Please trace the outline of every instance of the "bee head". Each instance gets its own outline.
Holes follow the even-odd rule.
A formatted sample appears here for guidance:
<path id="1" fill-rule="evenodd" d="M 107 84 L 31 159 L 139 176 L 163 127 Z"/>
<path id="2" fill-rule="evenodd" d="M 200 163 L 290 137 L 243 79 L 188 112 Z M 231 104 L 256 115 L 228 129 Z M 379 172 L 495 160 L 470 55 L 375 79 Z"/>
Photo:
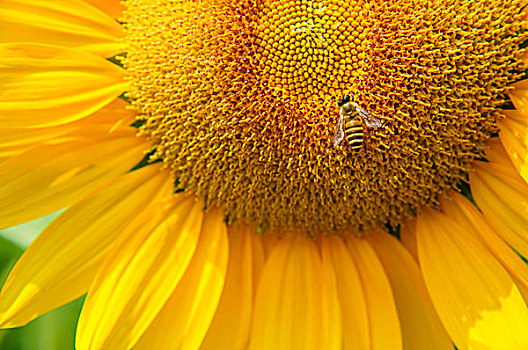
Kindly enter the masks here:
<path id="1" fill-rule="evenodd" d="M 353 102 L 353 96 L 349 95 L 345 95 L 345 97 L 341 100 L 338 101 L 338 107 L 340 107 L 346 103 L 350 102 L 352 100 Z"/>

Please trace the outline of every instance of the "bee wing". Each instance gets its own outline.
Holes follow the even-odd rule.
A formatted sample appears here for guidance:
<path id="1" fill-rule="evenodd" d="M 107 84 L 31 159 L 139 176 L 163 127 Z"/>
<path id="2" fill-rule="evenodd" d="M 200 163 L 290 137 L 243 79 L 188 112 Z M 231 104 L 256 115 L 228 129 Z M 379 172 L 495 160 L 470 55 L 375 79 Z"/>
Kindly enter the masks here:
<path id="1" fill-rule="evenodd" d="M 340 117 L 337 124 L 336 125 L 334 132 L 333 142 L 334 146 L 336 146 L 340 144 L 344 137 L 344 129 L 343 131 L 344 118 L 343 114 L 340 110 Z"/>
<path id="2" fill-rule="evenodd" d="M 382 121 L 378 118 L 374 116 L 360 107 L 356 105 L 356 109 L 359 114 L 363 119 L 367 125 L 367 126 L 377 128 L 382 126 Z"/>

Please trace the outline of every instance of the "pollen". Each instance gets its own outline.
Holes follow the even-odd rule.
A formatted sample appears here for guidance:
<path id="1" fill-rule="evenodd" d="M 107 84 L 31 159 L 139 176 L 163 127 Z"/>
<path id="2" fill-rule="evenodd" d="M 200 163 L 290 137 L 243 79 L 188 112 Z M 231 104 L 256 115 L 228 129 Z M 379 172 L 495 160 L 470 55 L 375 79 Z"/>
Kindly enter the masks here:
<path id="1" fill-rule="evenodd" d="M 524 19 L 520 12 L 525 0 L 465 0 L 276 1 L 218 0 L 212 1 L 128 0 L 124 18 L 128 50 L 121 60 L 129 73 L 131 87 L 127 95 L 138 115 L 140 132 L 151 140 L 151 161 L 161 161 L 174 175 L 178 189 L 193 192 L 204 198 L 207 206 L 220 206 L 232 222 L 238 220 L 272 230 L 291 230 L 311 233 L 360 232 L 366 227 L 398 223 L 403 217 L 417 215 L 423 207 L 436 207 L 443 193 L 465 181 L 473 160 L 484 157 L 484 142 L 496 133 L 501 110 L 508 102 L 509 84 L 524 77 L 523 44 L 527 38 Z M 346 95 L 352 96 L 357 106 L 381 122 L 381 127 L 372 127 L 362 119 L 362 146 L 354 148 L 346 142 L 333 143 L 340 116 L 338 102 Z"/>

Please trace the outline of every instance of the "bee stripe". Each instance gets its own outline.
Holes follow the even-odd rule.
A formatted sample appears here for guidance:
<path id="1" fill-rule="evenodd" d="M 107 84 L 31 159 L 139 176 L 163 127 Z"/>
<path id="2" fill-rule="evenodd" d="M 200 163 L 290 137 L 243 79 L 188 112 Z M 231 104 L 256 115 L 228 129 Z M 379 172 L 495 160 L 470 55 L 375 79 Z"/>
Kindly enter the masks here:
<path id="1" fill-rule="evenodd" d="M 344 128 L 345 137 L 347 141 L 353 150 L 357 150 L 361 148 L 363 144 L 363 126 L 361 121 L 357 117 L 353 118 L 347 113 L 347 119 L 345 123 Z"/>

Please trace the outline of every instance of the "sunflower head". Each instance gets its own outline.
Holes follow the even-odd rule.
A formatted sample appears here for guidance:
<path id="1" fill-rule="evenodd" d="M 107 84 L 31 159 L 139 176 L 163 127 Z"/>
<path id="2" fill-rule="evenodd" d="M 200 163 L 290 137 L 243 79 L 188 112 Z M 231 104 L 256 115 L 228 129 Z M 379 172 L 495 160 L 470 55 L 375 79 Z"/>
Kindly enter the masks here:
<path id="1" fill-rule="evenodd" d="M 526 38 L 521 17 L 518 13 L 519 0 L 504 6 L 501 0 L 483 2 L 457 1 L 343 1 L 208 1 L 198 2 L 164 1 L 156 4 L 137 0 L 128 2 L 125 18 L 129 48 L 124 63 L 130 74 L 132 87 L 128 95 L 144 124 L 140 131 L 152 140 L 153 159 L 162 159 L 178 179 L 181 187 L 205 197 L 208 205 L 218 204 L 230 217 L 266 227 L 322 232 L 399 222 L 402 216 L 416 215 L 423 206 L 436 206 L 442 193 L 464 181 L 474 159 L 483 156 L 484 142 L 497 131 L 498 108 L 507 102 L 508 84 L 522 77 L 521 44 Z M 383 127 L 373 128 L 364 119 L 361 124 L 361 148 L 353 149 L 345 141 L 335 146 L 332 140 L 340 115 L 337 101 L 347 94 L 352 95 L 357 106 L 383 123 Z"/>

